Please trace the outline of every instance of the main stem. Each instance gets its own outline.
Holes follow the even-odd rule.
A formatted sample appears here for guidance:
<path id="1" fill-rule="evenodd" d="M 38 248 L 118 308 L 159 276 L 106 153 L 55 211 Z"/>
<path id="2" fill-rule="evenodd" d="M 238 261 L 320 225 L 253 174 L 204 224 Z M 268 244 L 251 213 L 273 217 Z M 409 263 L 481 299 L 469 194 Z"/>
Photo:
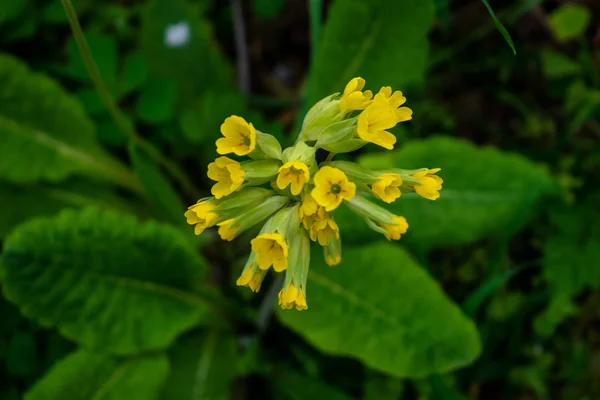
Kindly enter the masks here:
<path id="1" fill-rule="evenodd" d="M 140 137 L 119 109 L 100 73 L 84 35 L 71 0 L 61 0 L 80 52 L 88 73 L 94 84 L 96 90 L 107 108 L 112 118 L 117 125 L 132 141 L 146 152 L 154 161 L 163 166 L 168 173 L 179 183 L 184 191 L 190 196 L 195 198 L 199 198 L 199 191 L 181 169 L 177 165 L 167 158 L 149 142 Z"/>

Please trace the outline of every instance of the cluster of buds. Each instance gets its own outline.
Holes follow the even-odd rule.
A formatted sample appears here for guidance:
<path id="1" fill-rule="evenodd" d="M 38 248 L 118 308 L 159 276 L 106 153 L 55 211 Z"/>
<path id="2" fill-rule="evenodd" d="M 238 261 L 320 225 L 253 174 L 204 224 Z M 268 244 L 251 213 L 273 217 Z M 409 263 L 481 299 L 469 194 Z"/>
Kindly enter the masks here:
<path id="1" fill-rule="evenodd" d="M 365 81 L 361 78 L 353 78 L 346 86 L 342 95 L 336 93 L 321 100 L 310 109 L 303 122 L 302 129 L 294 146 L 282 150 L 280 143 L 271 135 L 259 131 L 250 123 L 238 116 L 228 117 L 221 126 L 222 137 L 216 141 L 217 154 L 224 155 L 248 156 L 250 160 L 240 162 L 222 155 L 208 166 L 208 177 L 216 182 L 211 190 L 212 197 L 202 199 L 190 207 L 185 215 L 189 224 L 195 225 L 195 233 L 199 236 L 207 227 L 218 226 L 219 237 L 230 242 L 244 231 L 259 224 L 263 224 L 259 233 L 251 242 L 251 253 L 237 282 L 241 286 L 247 286 L 256 293 L 270 267 L 277 273 L 285 272 L 285 280 L 279 295 L 279 303 L 283 309 L 307 309 L 307 278 L 310 262 L 310 240 L 322 246 L 326 263 L 332 267 L 341 262 L 341 239 L 338 226 L 331 213 L 343 202 L 354 212 L 363 217 L 369 227 L 385 236 L 389 240 L 397 240 L 409 229 L 405 217 L 395 215 L 366 198 L 372 195 L 386 203 L 396 202 L 403 192 L 414 192 L 429 200 L 436 200 L 442 187 L 442 179 L 436 175 L 439 169 L 404 170 L 400 169 L 370 170 L 348 161 L 332 161 L 335 154 L 352 152 L 370 143 L 392 150 L 397 138 L 388 131 L 398 123 L 412 119 L 412 110 L 402 106 L 406 100 L 400 91 L 392 92 L 391 87 L 384 87 L 374 96 L 370 90 L 363 91 Z M 318 163 L 314 155 L 319 148 L 330 152 L 325 162 Z"/>

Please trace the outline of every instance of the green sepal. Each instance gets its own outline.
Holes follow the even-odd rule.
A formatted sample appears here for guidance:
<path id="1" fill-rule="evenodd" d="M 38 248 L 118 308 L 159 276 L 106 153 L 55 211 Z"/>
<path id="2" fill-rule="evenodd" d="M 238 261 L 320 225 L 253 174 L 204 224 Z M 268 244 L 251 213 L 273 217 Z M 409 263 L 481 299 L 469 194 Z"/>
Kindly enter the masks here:
<path id="1" fill-rule="evenodd" d="M 234 218 L 233 222 L 230 226 L 230 228 L 235 230 L 238 235 L 244 231 L 254 226 L 277 212 L 289 202 L 289 198 L 282 196 L 272 196 L 264 200 L 253 203 L 243 209 L 239 209 L 235 211 L 242 211 L 236 216 L 220 216 L 218 223 Z"/>
<path id="2" fill-rule="evenodd" d="M 276 176 L 281 165 L 281 162 L 277 160 L 258 160 L 256 161 L 248 161 L 241 163 L 242 167 L 245 171 L 244 180 L 253 185 L 259 185 L 268 182 Z"/>
<path id="3" fill-rule="evenodd" d="M 343 142 L 353 138 L 356 132 L 356 122 L 358 118 L 355 117 L 334 123 L 328 126 L 322 131 L 317 140 L 315 147 L 318 148 Z"/>
<path id="4" fill-rule="evenodd" d="M 326 97 L 318 102 L 309 110 L 304 119 L 301 132 L 299 136 L 300 140 L 309 141 L 315 141 L 323 131 L 326 128 L 330 125 L 343 119 L 345 115 L 339 108 L 339 100 L 336 100 L 340 93 L 336 93 Z"/>
<path id="5" fill-rule="evenodd" d="M 257 140 L 255 149 L 248 156 L 254 160 L 261 160 L 268 159 L 281 160 L 282 154 L 282 149 L 280 144 L 276 138 L 272 135 L 258 131 L 256 131 Z"/>
<path id="6" fill-rule="evenodd" d="M 303 141 L 299 141 L 292 147 L 288 147 L 283 151 L 282 160 L 283 163 L 296 160 L 300 161 L 307 165 L 310 168 L 316 165 L 315 152 L 316 154 L 316 148 L 309 146 Z"/>
<path id="7" fill-rule="evenodd" d="M 389 224 L 394 225 L 397 223 L 393 221 L 394 214 L 372 202 L 367 200 L 361 196 L 356 196 L 353 198 L 345 202 L 350 209 L 357 214 L 381 224 Z"/>
<path id="8" fill-rule="evenodd" d="M 377 181 L 378 172 L 362 167 L 358 164 L 352 162 L 346 161 L 333 161 L 328 163 L 331 166 L 337 168 L 343 171 L 348 177 L 352 181 L 357 183 L 361 183 L 366 185 L 370 185 Z"/>
<path id="9" fill-rule="evenodd" d="M 257 202 L 261 202 L 274 194 L 274 192 L 268 189 L 260 188 L 248 187 L 235 192 L 226 197 L 224 197 L 212 211 L 220 216 L 225 212 L 230 210 L 243 208 L 248 206 L 253 205 Z"/>
<path id="10" fill-rule="evenodd" d="M 361 148 L 369 143 L 360 139 L 355 138 L 344 141 L 345 142 L 334 143 L 326 145 L 320 147 L 324 149 L 335 154 L 352 152 Z"/>

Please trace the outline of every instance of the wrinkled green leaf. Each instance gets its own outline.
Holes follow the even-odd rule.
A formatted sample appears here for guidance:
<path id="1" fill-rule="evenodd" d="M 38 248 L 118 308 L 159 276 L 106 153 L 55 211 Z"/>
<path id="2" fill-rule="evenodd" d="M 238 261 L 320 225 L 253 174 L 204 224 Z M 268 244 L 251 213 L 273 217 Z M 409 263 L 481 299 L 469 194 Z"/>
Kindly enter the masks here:
<path id="1" fill-rule="evenodd" d="M 171 364 L 171 372 L 163 389 L 162 398 L 168 400 L 174 399 L 181 400 L 230 400 L 237 366 L 237 346 L 234 337 L 230 334 L 215 331 L 208 333 L 204 338 L 185 338 L 175 344 L 169 352 L 169 357 Z"/>
<path id="2" fill-rule="evenodd" d="M 221 52 L 214 39 L 210 25 L 202 16 L 203 4 L 184 0 L 151 0 L 145 4 L 142 14 L 141 27 L 141 46 L 149 62 L 151 75 L 175 80 L 179 84 L 177 92 L 185 102 L 195 99 L 208 89 L 234 89 L 233 71 L 230 64 Z"/>
<path id="3" fill-rule="evenodd" d="M 566 41 L 578 38 L 584 35 L 586 30 L 589 25 L 591 18 L 591 14 L 587 7 L 583 5 L 569 3 L 565 3 L 555 10 L 549 17 L 549 24 L 553 31 L 556 38 L 562 41 Z"/>
<path id="4" fill-rule="evenodd" d="M 316 378 L 303 375 L 290 368 L 285 368 L 276 372 L 273 378 L 273 382 L 280 392 L 286 395 L 285 399 L 296 400 L 313 400 L 317 399 L 338 400 L 349 400 L 352 398 L 340 390 L 327 384 Z"/>
<path id="5" fill-rule="evenodd" d="M 504 38 L 507 43 L 511 48 L 514 54 L 516 54 L 516 50 L 510 34 L 496 16 L 493 10 L 489 4 L 487 0 L 481 0 L 485 6 L 493 20 L 497 28 Z"/>
<path id="6" fill-rule="evenodd" d="M 281 321 L 320 350 L 329 354 L 356 357 L 369 367 L 397 377 L 421 377 L 434 373 L 448 372 L 470 364 L 477 358 L 481 350 L 481 346 L 475 325 L 463 315 L 459 308 L 449 300 L 436 283 L 402 248 L 391 244 L 381 243 L 360 247 L 345 246 L 341 264 L 336 268 L 327 267 L 320 256 L 312 260 L 307 289 L 308 310 L 301 312 L 278 309 L 277 313 Z"/>
<path id="7" fill-rule="evenodd" d="M 4 251 L 0 259 L 0 274 L 4 295 L 18 306 L 24 315 L 47 326 L 57 326 L 63 335 L 86 346 L 117 354 L 133 354 L 145 350 L 165 348 L 182 332 L 192 327 L 208 315 L 210 307 L 203 299 L 189 291 L 192 285 L 204 276 L 207 267 L 177 230 L 154 222 L 139 223 L 132 217 L 117 213 L 90 208 L 79 211 L 67 210 L 55 217 L 34 219 L 20 226 L 4 241 Z"/>
<path id="8" fill-rule="evenodd" d="M 129 142 L 129 152 L 134 169 L 140 179 L 144 185 L 149 196 L 158 208 L 159 208 L 175 222 L 183 222 L 184 218 L 185 208 L 182 201 L 170 183 L 165 177 L 151 158 L 141 149 L 134 142 Z"/>
<path id="9" fill-rule="evenodd" d="M 553 292 L 575 295 L 586 288 L 600 288 L 600 212 L 595 201 L 588 205 L 557 210 L 552 213 L 552 218 L 554 222 L 556 233 L 547 240 L 544 246 L 544 255 L 543 262 L 544 274 Z"/>
<path id="10" fill-rule="evenodd" d="M 400 239 L 422 248 L 430 248 L 463 244 L 494 235 L 504 235 L 518 227 L 536 212 L 535 205 L 542 195 L 547 194 L 552 188 L 552 181 L 547 172 L 521 156 L 502 152 L 492 148 L 479 148 L 465 141 L 444 137 L 436 137 L 425 140 L 410 142 L 398 151 L 385 156 L 365 156 L 359 161 L 365 166 L 376 169 L 395 167 L 409 169 L 425 167 L 443 169 L 437 174 L 444 179 L 441 197 L 433 202 L 412 193 L 404 193 L 395 203 L 383 205 L 395 214 L 405 216 L 409 225 L 408 233 Z M 351 215 L 344 206 L 337 213 L 340 230 L 345 233 L 344 239 L 355 242 L 379 236 L 367 228 L 362 221 Z"/>
<path id="11" fill-rule="evenodd" d="M 92 173 L 96 175 L 108 176 L 130 187 L 138 183 L 130 181 L 133 177 L 124 167 L 101 149 L 96 140 L 93 126 L 80 105 L 52 80 L 45 76 L 31 71 L 20 61 L 8 55 L 0 55 L 0 144 L 0 176 L 14 182 L 31 182 L 40 180 L 59 181 L 75 173 Z"/>
<path id="12" fill-rule="evenodd" d="M 25 394 L 25 400 L 54 400 L 58 399 L 81 400 L 97 399 L 114 400 L 126 399 L 131 400 L 150 400 L 157 399 L 160 388 L 164 382 L 169 370 L 168 361 L 164 355 L 156 355 L 125 359 L 117 359 L 105 354 L 89 352 L 85 350 L 80 350 L 69 355 L 59 362 Z"/>
<path id="13" fill-rule="evenodd" d="M 336 0 L 331 7 L 321 42 L 312 67 L 309 85 L 309 105 L 332 93 L 341 92 L 349 80 L 357 75 L 367 79 L 367 87 L 376 92 L 382 86 L 391 86 L 396 89 L 402 89 L 409 84 L 420 83 L 424 78 L 428 48 L 427 34 L 433 21 L 435 12 L 432 0 L 408 0 L 400 2 L 395 0 Z"/>

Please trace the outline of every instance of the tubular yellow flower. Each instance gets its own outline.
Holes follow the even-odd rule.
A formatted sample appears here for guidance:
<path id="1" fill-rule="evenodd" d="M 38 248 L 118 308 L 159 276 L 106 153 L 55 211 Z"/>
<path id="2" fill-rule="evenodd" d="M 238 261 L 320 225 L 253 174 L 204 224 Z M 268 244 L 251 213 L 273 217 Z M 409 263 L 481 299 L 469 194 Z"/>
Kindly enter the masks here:
<path id="1" fill-rule="evenodd" d="M 247 155 L 255 149 L 257 137 L 255 127 L 244 119 L 238 116 L 233 115 L 227 118 L 226 118 L 220 129 L 224 137 L 217 140 L 216 142 L 218 154 L 226 154 L 233 153 L 239 156 Z"/>
<path id="2" fill-rule="evenodd" d="M 245 172 L 240 163 L 227 157 L 220 157 L 208 165 L 208 177 L 217 182 L 211 189 L 211 193 L 218 199 L 234 192 L 243 184 Z"/>
<path id="3" fill-rule="evenodd" d="M 329 254 L 327 254 L 325 258 L 326 264 L 329 266 L 334 266 L 338 265 L 341 261 L 341 256 L 336 254 L 335 255 Z"/>
<path id="4" fill-rule="evenodd" d="M 244 270 L 235 283 L 239 286 L 248 286 L 253 292 L 257 293 L 260 289 L 264 275 L 264 271 L 259 269 L 255 265 L 251 265 L 251 266 Z"/>
<path id="5" fill-rule="evenodd" d="M 184 215 L 187 219 L 187 223 L 191 225 L 195 225 L 194 231 L 196 235 L 200 235 L 206 228 L 213 226 L 218 218 L 218 214 L 211 212 L 217 205 L 208 202 L 208 201 L 204 201 L 193 205 L 188 208 Z"/>
<path id="6" fill-rule="evenodd" d="M 305 229 L 309 229 L 312 224 L 317 221 L 326 217 L 326 213 L 324 207 L 319 206 L 315 200 L 310 193 L 306 193 L 304 197 L 301 205 L 299 208 L 299 214 L 303 225 Z"/>
<path id="7" fill-rule="evenodd" d="M 266 271 L 272 264 L 274 270 L 278 273 L 287 269 L 288 257 L 288 246 L 283 236 L 278 233 L 264 233 L 251 240 L 252 251 L 257 253 L 257 260 L 259 268 Z"/>
<path id="8" fill-rule="evenodd" d="M 284 309 L 291 309 L 295 305 L 296 309 L 300 311 L 308 309 L 304 292 L 301 287 L 299 290 L 295 286 L 293 282 L 286 288 L 282 288 L 278 295 L 279 305 Z"/>
<path id="9" fill-rule="evenodd" d="M 398 108 L 407 101 L 406 100 L 401 91 L 396 91 L 392 93 L 391 87 L 387 86 L 381 88 L 379 92 L 375 96 L 373 102 L 374 104 L 385 105 L 393 109 L 397 120 L 397 122 L 403 122 L 412 119 L 412 109 L 405 107 Z"/>
<path id="10" fill-rule="evenodd" d="M 312 190 L 311 195 L 320 206 L 325 207 L 325 210 L 329 212 L 337 208 L 343 199 L 348 200 L 352 199 L 356 192 L 356 185 L 349 181 L 345 173 L 338 169 L 328 166 L 324 166 L 315 174 L 314 179 L 315 188 Z"/>
<path id="11" fill-rule="evenodd" d="M 397 224 L 381 224 L 381 227 L 387 231 L 386 238 L 389 240 L 400 240 L 401 234 L 405 234 L 408 228 L 407 222 L 405 218 L 401 216 L 396 216 L 391 219 Z"/>
<path id="12" fill-rule="evenodd" d="M 373 192 L 376 196 L 382 200 L 387 203 L 392 203 L 401 196 L 401 192 L 399 188 L 403 183 L 400 174 L 383 174 L 378 176 L 377 177 L 377 181 L 372 184 L 371 188 Z"/>
<path id="13" fill-rule="evenodd" d="M 360 77 L 355 77 L 349 81 L 345 88 L 342 96 L 340 100 L 339 106 L 342 111 L 361 110 L 365 109 L 371 102 L 373 95 L 371 91 L 369 90 L 361 92 L 365 85 L 365 80 Z"/>
<path id="14" fill-rule="evenodd" d="M 362 140 L 376 144 L 389 150 L 393 149 L 396 139 L 394 135 L 386 130 L 393 128 L 398 122 L 395 110 L 387 105 L 380 103 L 374 103 L 368 107 L 359 115 L 357 125 L 357 131 L 358 135 Z"/>
<path id="15" fill-rule="evenodd" d="M 277 188 L 284 190 L 289 184 L 292 195 L 299 195 L 305 183 L 310 179 L 310 175 L 308 167 L 305 163 L 297 160 L 287 162 L 279 168 L 277 179 Z"/>
<path id="16" fill-rule="evenodd" d="M 217 224 L 219 226 L 218 233 L 222 240 L 231 241 L 236 238 L 238 234 L 236 229 L 231 227 L 231 225 L 234 221 L 234 219 L 231 219 L 227 220 Z"/>
<path id="17" fill-rule="evenodd" d="M 435 174 L 442 169 L 439 168 L 432 169 L 428 169 L 411 174 L 415 178 L 421 183 L 419 184 L 415 184 L 413 188 L 419 195 L 427 199 L 431 200 L 435 200 L 441 196 L 439 192 L 442 188 L 443 179 L 436 175 Z"/>
<path id="18" fill-rule="evenodd" d="M 321 246 L 328 246 L 332 238 L 339 239 L 339 228 L 335 221 L 329 216 L 326 218 L 318 221 L 312 224 L 310 228 L 310 238 L 314 241 L 318 241 Z"/>

